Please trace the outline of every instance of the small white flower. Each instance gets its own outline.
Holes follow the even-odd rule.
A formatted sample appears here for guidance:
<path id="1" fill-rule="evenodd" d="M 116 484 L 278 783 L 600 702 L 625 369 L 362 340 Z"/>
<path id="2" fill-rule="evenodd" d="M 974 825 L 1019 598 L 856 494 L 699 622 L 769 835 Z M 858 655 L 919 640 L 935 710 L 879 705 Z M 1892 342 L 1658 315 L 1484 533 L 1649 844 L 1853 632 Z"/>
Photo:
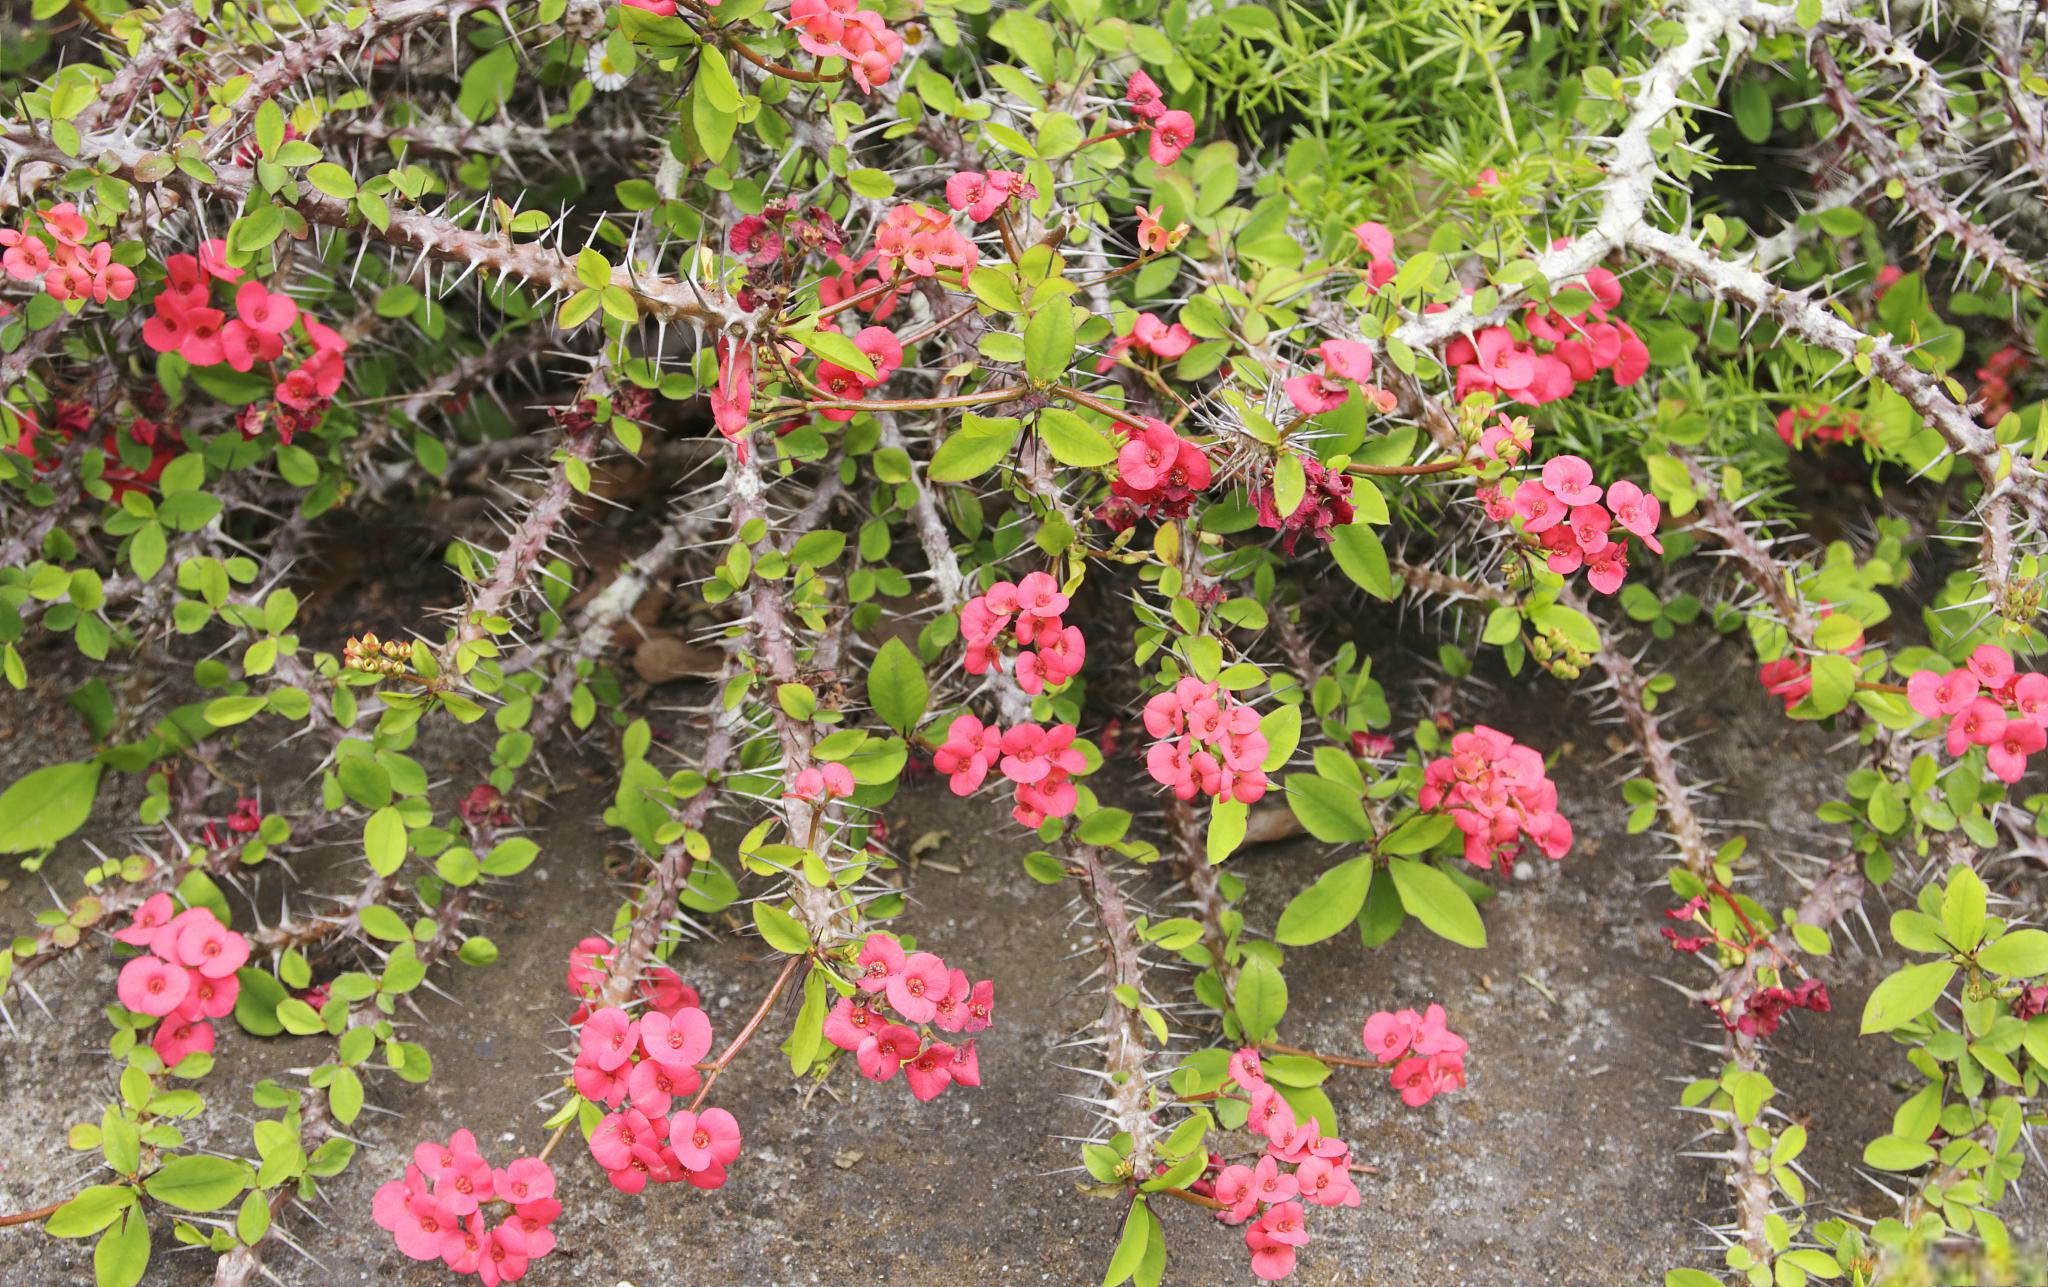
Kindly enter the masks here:
<path id="1" fill-rule="evenodd" d="M 586 58 L 585 67 L 586 74 L 595 89 L 602 91 L 615 91 L 627 85 L 628 77 L 616 69 L 610 60 L 606 49 L 600 45 L 592 48 Z"/>

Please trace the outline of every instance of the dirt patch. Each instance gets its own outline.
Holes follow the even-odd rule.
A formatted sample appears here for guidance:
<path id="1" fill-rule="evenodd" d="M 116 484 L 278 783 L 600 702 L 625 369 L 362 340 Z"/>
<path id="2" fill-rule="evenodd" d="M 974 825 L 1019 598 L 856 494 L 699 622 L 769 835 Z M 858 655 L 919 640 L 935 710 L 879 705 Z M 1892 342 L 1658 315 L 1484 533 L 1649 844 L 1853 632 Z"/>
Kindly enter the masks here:
<path id="1" fill-rule="evenodd" d="M 1627 835 L 1605 730 L 1551 684 L 1511 708 L 1479 713 L 1537 746 L 1569 741 L 1554 770 L 1580 841 L 1563 863 L 1530 862 L 1486 910 L 1491 947 L 1468 953 L 1410 928 L 1377 952 L 1348 939 L 1292 954 L 1286 1038 L 1305 1046 L 1355 1054 L 1365 1013 L 1442 999 L 1472 1046 L 1468 1090 L 1407 1110 L 1374 1074 L 1340 1069 L 1329 1088 L 1359 1160 L 1373 1164 L 1359 1212 L 1316 1212 L 1296 1282 L 1369 1286 L 1427 1279 L 1472 1284 L 1646 1282 L 1674 1264 L 1711 1264 L 1705 1227 L 1726 1217 L 1728 1196 L 1711 1162 L 1683 1157 L 1697 1126 L 1674 1108 L 1682 1081 L 1714 1071 L 1713 1025 L 1662 981 L 1698 976 L 1657 937 L 1663 864 L 1654 838 Z M 1077 1192 L 1073 1136 L 1088 1131 L 1080 1050 L 1057 1047 L 1099 1013 L 1091 924 L 1019 867 L 1030 845 L 983 800 L 962 802 L 930 782 L 906 790 L 888 812 L 899 845 L 930 831 L 950 832 L 917 874 L 907 923 L 925 942 L 998 982 L 998 1024 L 980 1038 L 985 1085 L 918 1106 L 900 1082 L 874 1086 L 842 1072 L 806 1103 L 769 1041 L 751 1048 L 714 1096 L 742 1122 L 747 1147 L 725 1190 L 617 1195 L 574 1142 L 564 1147 L 562 1249 L 533 1272 L 537 1283 L 1094 1283 L 1117 1235 L 1118 1207 Z M 289 1225 L 306 1255 L 276 1249 L 271 1269 L 284 1284 L 447 1283 L 445 1271 L 406 1262 L 367 1217 L 371 1193 L 399 1172 L 412 1142 L 468 1125 L 497 1154 L 536 1148 L 565 1042 L 562 965 L 573 941 L 608 924 L 624 890 L 606 875 L 601 790 L 567 792 L 539 832 L 544 855 L 489 914 L 500 963 L 437 976 L 453 999 L 426 994 L 410 1034 L 433 1052 L 437 1075 L 423 1088 L 376 1080 L 356 1163 Z M 102 952 L 36 976 L 48 1013 L 22 1005 L 0 1051 L 0 1207 L 35 1207 L 88 1182 L 89 1162 L 66 1149 L 63 1132 L 114 1091 L 99 1009 L 112 998 L 114 970 Z M 1714 809 L 1756 843 L 1765 890 L 1787 902 L 1801 851 L 1830 852 L 1812 812 L 1828 785 L 1825 732 L 1785 722 L 1733 654 L 1688 667 L 1688 690 L 1711 696 L 1673 728 L 1707 733 L 1688 760 L 1725 784 Z M 1835 1011 L 1801 1018 L 1772 1047 L 1782 1107 L 1809 1120 L 1816 1214 L 1877 1203 L 1856 1170 L 1862 1142 L 1888 1128 L 1903 1062 L 1888 1043 L 1857 1040 L 1855 1015 L 1881 966 L 1843 946 L 1827 973 Z M 227 1030 L 198 1140 L 248 1153 L 249 1084 L 320 1058 L 325 1042 L 251 1039 Z M 731 1033 L 772 975 L 751 941 L 719 936 L 691 946 L 681 964 L 723 1033 Z M 1170 1283 L 1251 1282 L 1240 1234 L 1180 1208 L 1168 1212 Z M 1251 883 L 1249 918 L 1261 926 L 1338 854 L 1294 841 L 1232 860 Z M 0 1285 L 89 1282 L 89 1249 L 24 1229 L 1 1231 Z M 59 702 L 14 700 L 1 778 L 87 747 Z M 50 900 L 41 878 L 7 868 L 0 923 L 19 927 Z M 201 1283 L 212 1257 L 174 1249 L 159 1233 L 156 1283 Z M 2048 1229 L 2048 1210 L 2032 1185 L 2003 1212 L 2029 1241 Z M 69 844 L 45 872 L 67 894 L 88 854 Z M 1163 913 L 1176 895 L 1157 880 L 1133 891 Z M 104 817 L 132 816 L 132 801 L 114 801 Z M 1176 1026 L 1199 1033 L 1201 1014 L 1188 1010 Z"/>

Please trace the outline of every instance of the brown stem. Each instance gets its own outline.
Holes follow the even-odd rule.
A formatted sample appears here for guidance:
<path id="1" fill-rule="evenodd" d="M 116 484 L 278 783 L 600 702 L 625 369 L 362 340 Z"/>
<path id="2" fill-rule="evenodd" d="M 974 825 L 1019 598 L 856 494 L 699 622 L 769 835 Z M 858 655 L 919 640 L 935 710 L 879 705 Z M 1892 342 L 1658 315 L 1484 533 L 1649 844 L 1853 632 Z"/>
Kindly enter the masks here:
<path id="1" fill-rule="evenodd" d="M 1155 1191 L 1178 1199 L 1185 1202 L 1211 1210 L 1228 1210 L 1230 1205 L 1213 1198 L 1202 1196 L 1181 1188 L 1165 1188 Z"/>
<path id="2" fill-rule="evenodd" d="M 740 1032 L 711 1066 L 699 1091 L 690 1104 L 689 1111 L 695 1112 L 705 1099 L 724 1069 L 747 1043 L 764 1020 L 768 1012 L 790 981 L 799 965 L 803 964 L 808 958 L 804 956 L 791 956 L 787 960 L 774 985 Z"/>
<path id="3" fill-rule="evenodd" d="M 549 1138 L 538 1155 L 537 1159 L 545 1164 L 565 1136 L 571 1125 L 577 1120 L 573 1114 L 569 1119 L 561 1123 Z"/>
<path id="4" fill-rule="evenodd" d="M 71 1199 L 64 1199 L 36 1209 L 0 1216 L 0 1227 L 32 1223 L 48 1218 L 66 1204 Z"/>
<path id="5" fill-rule="evenodd" d="M 1053 386 L 1052 392 L 1099 413 L 1107 415 L 1132 428 L 1142 431 L 1147 428 L 1143 420 L 1107 402 L 1069 386 L 1061 384 Z"/>
<path id="6" fill-rule="evenodd" d="M 1399 477 L 1423 476 L 1450 472 L 1464 466 L 1467 462 L 1458 458 L 1448 458 L 1422 464 L 1390 466 L 1385 465 L 1355 464 L 1347 466 L 1346 473 L 1370 476 Z"/>
<path id="7" fill-rule="evenodd" d="M 1333 1065 L 1371 1070 L 1383 1070 L 1387 1065 L 1372 1060 L 1326 1053 L 1300 1048 L 1268 1040 L 1260 1043 L 1260 1049 L 1274 1053 L 1306 1057 Z"/>

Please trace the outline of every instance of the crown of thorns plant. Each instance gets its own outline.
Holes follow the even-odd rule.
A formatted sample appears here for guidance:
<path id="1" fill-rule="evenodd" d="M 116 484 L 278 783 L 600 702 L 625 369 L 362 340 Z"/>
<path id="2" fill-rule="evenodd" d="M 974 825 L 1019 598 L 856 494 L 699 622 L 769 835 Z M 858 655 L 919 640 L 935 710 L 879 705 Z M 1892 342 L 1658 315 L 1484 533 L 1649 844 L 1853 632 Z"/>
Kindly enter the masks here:
<path id="1" fill-rule="evenodd" d="M 1100 1014 L 1060 1045 L 1106 1286 L 1173 1272 L 1159 1210 L 1192 1203 L 1273 1280 L 1356 1205 L 1380 1142 L 1344 1126 L 1347 1103 L 1380 1093 L 1418 1111 L 1487 1073 L 1451 995 L 1354 999 L 1360 1045 L 1347 1052 L 1285 1041 L 1289 964 L 1302 952 L 1372 951 L 1403 931 L 1484 950 L 1481 910 L 1519 864 L 1564 864 L 1575 815 L 1617 802 L 1662 868 L 1666 941 L 1709 1056 L 1670 1055 L 1726 1215 L 1666 1284 L 1930 1281 L 2015 1254 L 1997 1213 L 2033 1145 L 2048 1039 L 2048 931 L 2033 926 L 2048 798 L 2048 17 L 2026 0 L 1349 0 L 1315 9 L 1145 0 L 37 0 L 0 55 L 0 672 L 13 690 L 65 683 L 94 749 L 38 766 L 0 793 L 0 847 L 61 895 L 0 954 L 0 1016 L 22 1030 L 54 966 L 103 951 L 119 965 L 103 1012 L 116 1096 L 58 1108 L 92 1170 L 44 1208 L 5 1219 L 91 1240 L 100 1287 L 128 1287 L 176 1247 L 206 1248 L 225 1287 L 296 1247 L 309 1202 L 351 1167 L 378 1176 L 373 1219 L 403 1256 L 494 1282 L 548 1275 L 591 1214 L 564 1207 L 563 1167 L 598 1167 L 615 1204 L 749 1182 L 748 1144 L 781 1128 L 716 1102 L 725 1076 L 861 1087 L 903 1114 L 972 1094 L 1004 979 L 983 977 L 972 941 L 928 942 L 883 812 L 907 776 L 930 771 L 1016 827 L 1024 870 L 984 876 L 1063 890 L 1093 954 Z M 1670 729 L 1680 638 L 1745 651 L 1787 718 L 1837 733 L 1827 853 L 1804 856 L 1716 816 Z M 533 1121 L 477 1121 L 406 1156 L 358 1148 L 360 1116 L 394 1084 L 434 1073 L 421 988 L 460 995 L 459 967 L 520 971 L 568 1021 Z M 1885 958 L 1865 1038 L 1903 1046 L 1914 1082 L 1862 1151 L 1877 1196 L 1812 1192 L 1806 1128 L 1768 1075 L 1795 1012 L 1829 1009 L 1830 966 L 1844 948 Z M 541 855 L 536 788 L 578 758 L 600 761 L 630 891 L 562 962 L 500 958 L 489 923 Z M 314 552 L 379 546 L 446 502 L 447 603 L 308 602 Z M 1619 801 L 1566 799 L 1549 775 L 1557 731 L 1481 721 L 1474 692 L 1582 693 L 1613 731 Z M 739 1022 L 713 1020 L 690 981 L 692 940 L 736 933 L 779 964 Z M 1245 848 L 1304 833 L 1328 855 L 1271 924 L 1247 915 Z M 214 1056 L 225 1042 L 291 1050 L 244 1135 Z M 647 687 L 685 676 L 707 703 L 678 726 Z M 619 662 L 668 595 L 693 623 Z M 1842 535 L 1819 509 L 1850 495 L 1877 518 Z M 1384 677 L 1427 673 L 1419 720 Z"/>

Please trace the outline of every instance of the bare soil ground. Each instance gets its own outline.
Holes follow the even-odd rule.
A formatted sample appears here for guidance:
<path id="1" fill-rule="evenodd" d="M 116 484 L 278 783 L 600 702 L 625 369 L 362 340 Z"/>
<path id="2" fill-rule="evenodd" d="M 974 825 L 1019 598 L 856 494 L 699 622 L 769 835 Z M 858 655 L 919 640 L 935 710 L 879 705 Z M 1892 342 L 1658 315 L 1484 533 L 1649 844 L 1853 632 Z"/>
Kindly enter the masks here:
<path id="1" fill-rule="evenodd" d="M 1658 978 L 1697 978 L 1659 937 L 1658 845 L 1627 834 L 1605 731 L 1581 703 L 1545 681 L 1511 708 L 1473 712 L 1539 746 L 1567 745 L 1554 770 L 1580 842 L 1563 863 L 1532 865 L 1485 909 L 1492 946 L 1469 953 L 1411 928 L 1374 953 L 1348 938 L 1290 955 L 1289 1041 L 1354 1054 L 1367 1012 L 1441 999 L 1471 1044 L 1469 1089 L 1409 1111 L 1374 1074 L 1340 1069 L 1329 1087 L 1359 1159 L 1373 1164 L 1359 1212 L 1316 1212 L 1297 1283 L 1615 1284 L 1657 1282 L 1667 1266 L 1710 1263 L 1707 1226 L 1725 1217 L 1728 1198 L 1712 1162 L 1685 1157 L 1695 1126 L 1674 1107 L 1683 1081 L 1715 1069 L 1712 1023 Z M 987 800 L 961 801 L 930 783 L 905 790 L 888 812 L 896 841 L 948 832 L 916 876 L 909 922 L 921 939 L 998 981 L 998 1022 L 981 1040 L 984 1087 L 918 1106 L 903 1087 L 838 1075 L 806 1104 L 769 1039 L 746 1053 L 715 1096 L 741 1120 L 747 1148 L 726 1189 L 706 1195 L 680 1185 L 633 1198 L 615 1193 L 572 1140 L 562 1151 L 562 1251 L 535 1267 L 534 1283 L 1096 1283 L 1116 1236 L 1118 1207 L 1077 1192 L 1073 1135 L 1087 1131 L 1082 1077 L 1061 1067 L 1087 1055 L 1054 1047 L 1099 1012 L 1099 995 L 1083 986 L 1098 953 L 1063 893 L 1026 880 L 1018 862 L 1030 846 Z M 290 1225 L 306 1254 L 274 1253 L 271 1268 L 285 1285 L 446 1283 L 445 1271 L 406 1262 L 367 1215 L 374 1188 L 399 1174 L 413 1142 L 468 1125 L 492 1152 L 532 1151 L 542 1139 L 540 1099 L 560 1077 L 566 952 L 580 936 L 607 928 L 623 891 L 604 871 L 603 789 L 567 790 L 538 830 L 542 860 L 500 893 L 487 930 L 503 952 L 495 967 L 438 975 L 451 997 L 427 995 L 414 1031 L 436 1060 L 429 1086 L 375 1082 L 357 1161 Z M 49 1013 L 20 1005 L 0 1041 L 0 1210 L 35 1207 L 76 1189 L 88 1170 L 63 1137 L 114 1092 L 99 1009 L 113 998 L 114 965 L 99 951 L 35 978 Z M 1802 854 L 1829 851 L 1812 811 L 1828 781 L 1826 733 L 1784 720 L 1731 651 L 1687 667 L 1687 691 L 1705 698 L 1676 728 L 1704 733 L 1691 762 L 1725 784 L 1720 810 L 1751 837 L 1765 887 L 1786 900 Z M 1856 1015 L 1880 967 L 1838 936 L 1830 1014 L 1800 1017 L 1773 1046 L 1782 1106 L 1808 1121 L 1815 1210 L 1881 1211 L 1883 1199 L 1857 1174 L 1861 1143 L 1888 1128 L 1904 1063 L 1888 1043 L 1856 1038 Z M 246 1086 L 321 1058 L 324 1041 L 252 1038 L 226 1027 L 203 1133 L 216 1146 L 248 1152 Z M 57 690 L 0 696 L 0 781 L 90 746 Z M 727 1035 L 771 977 L 753 942 L 724 935 L 692 946 L 678 963 Z M 1191 1208 L 1168 1212 L 1171 1284 L 1252 1282 L 1240 1236 Z M 1264 925 L 1333 858 L 1323 846 L 1297 840 L 1233 859 L 1251 884 L 1250 920 Z M 0 1230 L 0 1285 L 89 1283 L 89 1249 L 25 1228 Z M 50 899 L 44 880 L 69 896 L 89 853 L 74 839 L 37 876 L 0 866 L 0 924 L 19 928 Z M 171 1249 L 165 1230 L 151 1282 L 198 1284 L 211 1272 L 211 1255 Z M 2006 1211 L 2019 1237 L 2038 1243 L 2048 1216 L 2033 1184 Z M 83 838 L 114 847 L 134 799 L 114 797 Z M 1158 908 L 1174 899 L 1162 881 L 1137 891 Z"/>

